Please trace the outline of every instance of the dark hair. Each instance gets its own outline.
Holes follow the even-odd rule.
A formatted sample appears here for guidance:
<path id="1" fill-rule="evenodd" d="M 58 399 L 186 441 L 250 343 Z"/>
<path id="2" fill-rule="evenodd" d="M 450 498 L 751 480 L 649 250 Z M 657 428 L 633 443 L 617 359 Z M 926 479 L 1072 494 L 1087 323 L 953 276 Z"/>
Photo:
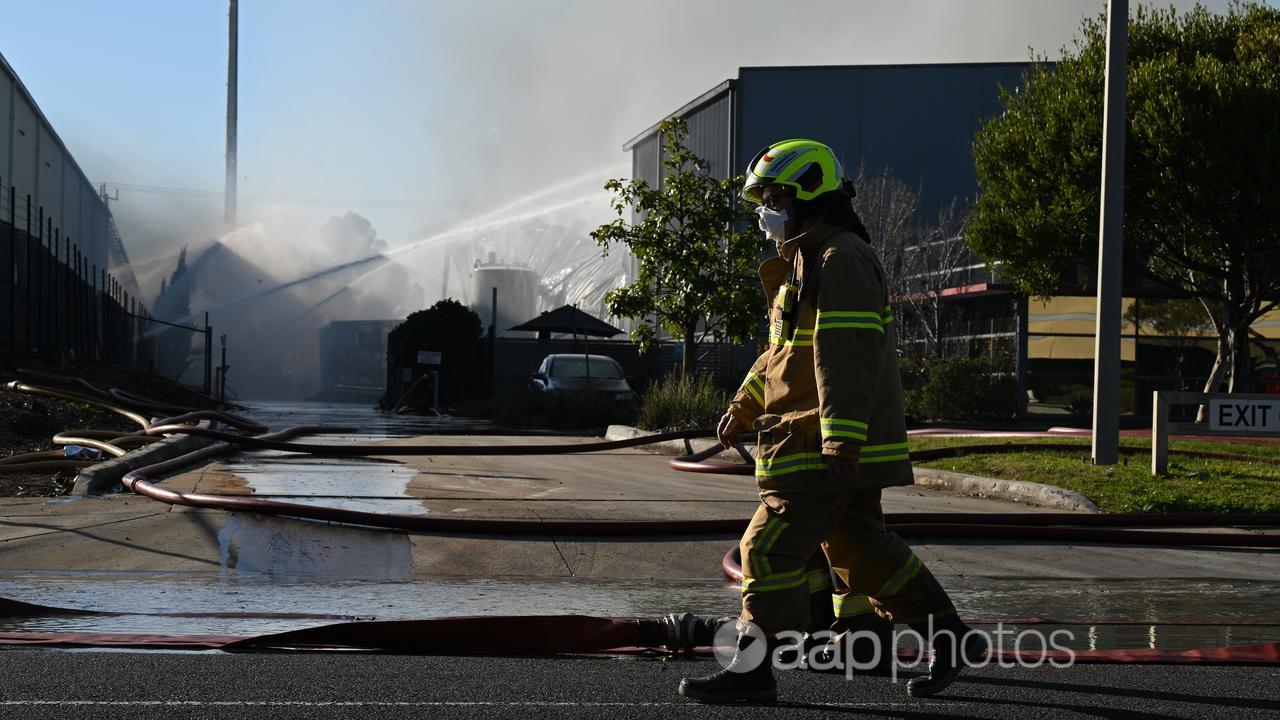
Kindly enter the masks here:
<path id="1" fill-rule="evenodd" d="M 870 235 L 853 206 L 853 199 L 856 194 L 855 188 L 850 181 L 845 180 L 840 189 L 828 192 L 804 204 L 803 216 L 817 216 L 824 224 L 847 228 L 863 238 L 866 242 L 871 243 Z"/>

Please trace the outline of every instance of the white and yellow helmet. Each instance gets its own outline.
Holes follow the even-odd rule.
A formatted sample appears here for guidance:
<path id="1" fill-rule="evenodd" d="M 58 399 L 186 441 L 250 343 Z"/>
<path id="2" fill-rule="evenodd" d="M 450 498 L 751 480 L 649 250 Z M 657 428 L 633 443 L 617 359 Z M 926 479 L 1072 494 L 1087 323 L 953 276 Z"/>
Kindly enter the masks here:
<path id="1" fill-rule="evenodd" d="M 762 190 L 767 185 L 784 185 L 794 189 L 796 199 L 808 202 L 826 193 L 841 188 L 844 182 L 844 171 L 834 152 L 826 145 L 809 139 L 790 139 L 771 144 L 756 155 L 749 166 L 741 196 L 756 204 L 762 204 Z"/>

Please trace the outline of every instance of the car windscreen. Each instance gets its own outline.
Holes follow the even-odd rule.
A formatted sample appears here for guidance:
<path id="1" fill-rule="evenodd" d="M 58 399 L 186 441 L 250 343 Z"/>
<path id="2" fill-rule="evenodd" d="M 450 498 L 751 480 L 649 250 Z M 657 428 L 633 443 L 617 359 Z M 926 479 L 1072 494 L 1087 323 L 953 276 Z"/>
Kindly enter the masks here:
<path id="1" fill-rule="evenodd" d="M 587 357 L 557 357 L 552 368 L 552 376 L 560 378 L 575 378 L 588 377 Z M 594 358 L 590 358 L 589 377 L 603 379 L 622 379 L 620 368 L 613 362 L 606 358 Z"/>

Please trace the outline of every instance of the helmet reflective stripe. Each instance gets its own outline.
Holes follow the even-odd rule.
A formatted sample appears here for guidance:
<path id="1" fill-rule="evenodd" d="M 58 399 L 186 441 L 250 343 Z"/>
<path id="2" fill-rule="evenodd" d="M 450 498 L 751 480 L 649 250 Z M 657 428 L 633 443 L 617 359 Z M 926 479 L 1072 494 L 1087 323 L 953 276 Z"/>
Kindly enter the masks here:
<path id="1" fill-rule="evenodd" d="M 763 177 L 779 177 L 784 169 L 803 153 L 799 150 L 794 150 L 775 156 L 765 155 L 757 165 L 754 173 Z"/>
<path id="2" fill-rule="evenodd" d="M 832 150 L 822 143 L 805 139 L 792 139 L 774 143 L 758 153 L 750 165 L 742 195 L 746 199 L 758 204 L 762 203 L 762 192 L 765 185 L 778 184 L 793 188 L 797 199 L 807 201 L 825 193 L 840 188 L 844 177 L 843 168 Z"/>

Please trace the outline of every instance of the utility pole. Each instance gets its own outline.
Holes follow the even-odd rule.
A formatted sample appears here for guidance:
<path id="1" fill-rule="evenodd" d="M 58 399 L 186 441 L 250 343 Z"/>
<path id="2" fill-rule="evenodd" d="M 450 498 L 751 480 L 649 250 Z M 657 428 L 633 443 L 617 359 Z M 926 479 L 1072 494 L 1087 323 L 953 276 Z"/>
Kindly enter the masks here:
<path id="1" fill-rule="evenodd" d="M 212 328 L 209 324 L 209 312 L 205 313 L 203 334 L 204 336 L 204 362 L 203 385 L 203 394 L 212 398 L 212 360 L 213 356 L 212 339 Z"/>
<path id="2" fill-rule="evenodd" d="M 1109 0 L 1108 5 L 1103 136 L 1102 173 L 1096 317 L 1092 459 L 1094 465 L 1114 465 L 1118 461 L 1119 429 L 1122 263 L 1124 200 L 1124 148 L 1126 128 L 1126 83 L 1128 0 Z"/>
<path id="3" fill-rule="evenodd" d="M 225 208 L 224 221 L 227 231 L 234 230 L 237 224 L 237 134 L 238 112 L 238 0 L 229 0 L 229 42 L 226 125 L 226 175 L 224 195 Z"/>

